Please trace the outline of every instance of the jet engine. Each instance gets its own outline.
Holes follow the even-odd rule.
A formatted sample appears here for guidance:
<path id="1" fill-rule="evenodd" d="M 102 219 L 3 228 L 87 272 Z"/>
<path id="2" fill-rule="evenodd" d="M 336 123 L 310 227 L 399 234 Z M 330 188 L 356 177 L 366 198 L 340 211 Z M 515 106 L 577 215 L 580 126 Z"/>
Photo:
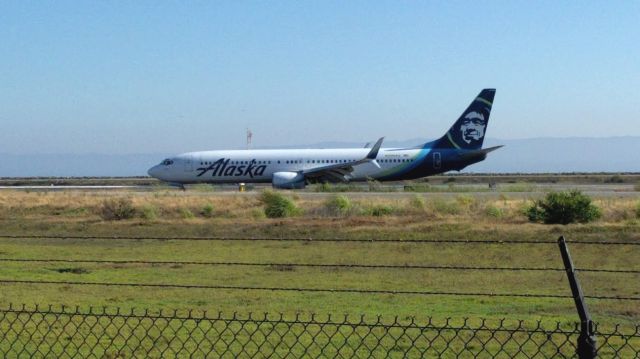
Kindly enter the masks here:
<path id="1" fill-rule="evenodd" d="M 303 189 L 305 186 L 305 179 L 303 174 L 298 172 L 274 172 L 272 179 L 272 187 L 280 189 Z"/>

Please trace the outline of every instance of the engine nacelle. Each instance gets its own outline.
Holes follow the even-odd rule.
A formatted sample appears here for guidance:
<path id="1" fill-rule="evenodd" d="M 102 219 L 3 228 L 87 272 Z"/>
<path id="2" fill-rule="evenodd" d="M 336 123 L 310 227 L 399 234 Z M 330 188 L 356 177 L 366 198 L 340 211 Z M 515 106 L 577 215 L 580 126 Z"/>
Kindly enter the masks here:
<path id="1" fill-rule="evenodd" d="M 305 183 L 304 174 L 297 172 L 274 172 L 272 179 L 272 187 L 280 189 L 302 189 L 305 187 Z"/>

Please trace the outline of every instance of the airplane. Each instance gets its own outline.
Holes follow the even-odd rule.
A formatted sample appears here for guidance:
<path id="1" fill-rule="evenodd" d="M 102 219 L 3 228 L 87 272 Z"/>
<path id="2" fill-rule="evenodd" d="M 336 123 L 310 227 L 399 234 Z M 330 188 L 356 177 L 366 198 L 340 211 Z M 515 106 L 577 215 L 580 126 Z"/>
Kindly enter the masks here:
<path id="1" fill-rule="evenodd" d="M 503 146 L 497 146 L 483 149 L 482 146 L 496 89 L 483 89 L 447 132 L 439 139 L 410 148 L 381 148 L 384 138 L 380 138 L 372 147 L 339 149 L 275 149 L 253 150 L 228 150 L 189 152 L 165 159 L 147 171 L 150 176 L 184 189 L 184 184 L 209 183 L 213 184 L 226 183 L 271 183 L 275 189 L 303 189 L 307 184 L 328 182 L 332 183 L 376 180 L 377 181 L 392 181 L 416 179 L 453 170 L 459 171 L 470 165 L 485 160 L 487 154 Z"/>

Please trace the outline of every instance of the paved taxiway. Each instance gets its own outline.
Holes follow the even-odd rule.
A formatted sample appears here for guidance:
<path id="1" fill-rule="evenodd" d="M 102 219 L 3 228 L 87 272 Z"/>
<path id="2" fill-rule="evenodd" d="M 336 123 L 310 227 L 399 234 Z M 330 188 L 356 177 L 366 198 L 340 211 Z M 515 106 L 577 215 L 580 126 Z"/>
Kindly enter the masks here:
<path id="1" fill-rule="evenodd" d="M 460 195 L 470 195 L 483 198 L 494 199 L 504 196 L 511 198 L 536 198 L 542 196 L 547 192 L 577 189 L 594 198 L 640 198 L 640 191 L 636 191 L 634 185 L 626 184 L 590 184 L 551 183 L 547 184 L 498 184 L 493 191 L 481 185 L 456 184 L 451 191 L 446 185 L 434 185 L 435 191 L 429 192 L 403 192 L 403 185 L 386 186 L 387 191 L 373 192 L 338 192 L 353 198 L 409 198 L 417 194 L 427 197 L 454 197 Z M 203 190 L 203 187 L 189 187 L 184 191 L 177 188 L 161 186 L 128 186 L 124 185 L 100 186 L 89 185 L 89 186 L 74 185 L 72 186 L 0 186 L 0 190 L 5 191 L 13 190 L 24 191 L 41 191 L 45 192 L 54 191 L 84 192 L 88 191 L 107 192 L 114 194 L 147 195 L 163 191 L 170 191 L 179 196 L 234 196 L 238 195 L 253 196 L 259 193 L 259 189 L 267 188 L 271 186 L 260 186 L 255 189 L 244 192 L 238 192 L 237 187 L 232 185 L 216 186 L 215 191 Z M 302 198 L 325 198 L 337 194 L 337 192 L 314 192 L 310 190 L 292 191 Z M 525 190 L 515 190 L 513 186 L 524 186 Z"/>

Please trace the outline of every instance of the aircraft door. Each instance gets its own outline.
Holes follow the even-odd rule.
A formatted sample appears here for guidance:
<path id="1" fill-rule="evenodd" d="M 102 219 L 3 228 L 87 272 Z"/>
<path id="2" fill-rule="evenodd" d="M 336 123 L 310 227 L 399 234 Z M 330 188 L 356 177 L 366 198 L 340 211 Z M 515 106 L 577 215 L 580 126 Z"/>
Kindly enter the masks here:
<path id="1" fill-rule="evenodd" d="M 442 165 L 441 154 L 440 152 L 433 152 L 433 165 L 434 169 L 441 169 Z"/>

